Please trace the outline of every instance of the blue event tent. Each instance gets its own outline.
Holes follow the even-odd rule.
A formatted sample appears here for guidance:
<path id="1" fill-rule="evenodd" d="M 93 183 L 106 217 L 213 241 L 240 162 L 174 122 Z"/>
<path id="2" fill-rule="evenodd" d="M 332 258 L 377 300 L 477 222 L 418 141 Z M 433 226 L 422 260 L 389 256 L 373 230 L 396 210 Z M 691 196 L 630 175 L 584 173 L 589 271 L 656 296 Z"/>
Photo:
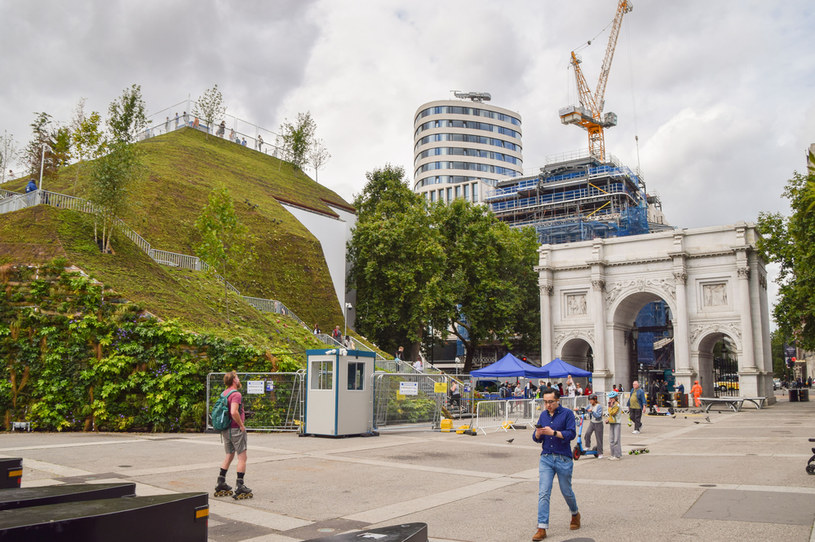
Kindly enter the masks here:
<path id="1" fill-rule="evenodd" d="M 510 353 L 496 362 L 480 369 L 472 371 L 470 374 L 476 377 L 485 377 L 500 378 L 517 376 L 518 377 L 522 376 L 528 378 L 545 378 L 549 376 L 549 372 L 540 367 L 531 365 L 522 361 Z"/>
<path id="2" fill-rule="evenodd" d="M 565 362 L 559 358 L 557 358 L 541 367 L 541 369 L 548 370 L 550 378 L 563 378 L 569 375 L 576 377 L 589 377 L 593 375 L 590 371 L 584 370 Z"/>

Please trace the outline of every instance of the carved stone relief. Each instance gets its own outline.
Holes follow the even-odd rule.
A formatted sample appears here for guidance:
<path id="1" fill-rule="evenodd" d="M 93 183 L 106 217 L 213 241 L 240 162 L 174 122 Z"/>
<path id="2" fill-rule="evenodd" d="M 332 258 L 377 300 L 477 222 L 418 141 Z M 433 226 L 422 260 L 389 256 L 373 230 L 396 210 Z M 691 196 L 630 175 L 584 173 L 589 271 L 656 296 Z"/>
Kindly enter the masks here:
<path id="1" fill-rule="evenodd" d="M 565 296 L 566 316 L 582 316 L 587 314 L 587 308 L 586 295 L 583 293 L 579 294 L 566 294 Z"/>
<path id="2" fill-rule="evenodd" d="M 722 282 L 718 283 L 710 283 L 702 285 L 703 295 L 703 304 L 705 307 L 728 306 L 727 286 L 727 282 Z"/>
<path id="3" fill-rule="evenodd" d="M 572 330 L 561 332 L 556 334 L 554 340 L 555 348 L 554 352 L 560 352 L 560 351 L 564 344 L 570 340 L 578 338 L 585 340 L 594 349 L 594 334 L 593 329 L 572 329 Z"/>
<path id="4" fill-rule="evenodd" d="M 612 283 L 610 289 L 607 285 L 605 300 L 607 307 L 611 305 L 622 292 L 633 289 L 637 291 L 643 291 L 647 288 L 659 290 L 664 294 L 663 297 L 672 299 L 676 299 L 676 290 L 675 283 L 666 279 L 639 278 L 627 281 Z"/>
<path id="5" fill-rule="evenodd" d="M 695 344 L 700 337 L 713 333 L 722 333 L 727 335 L 740 345 L 741 343 L 741 331 L 740 324 L 736 322 L 729 322 L 727 323 L 719 323 L 695 325 L 691 326 L 689 330 L 689 334 L 690 344 Z"/>

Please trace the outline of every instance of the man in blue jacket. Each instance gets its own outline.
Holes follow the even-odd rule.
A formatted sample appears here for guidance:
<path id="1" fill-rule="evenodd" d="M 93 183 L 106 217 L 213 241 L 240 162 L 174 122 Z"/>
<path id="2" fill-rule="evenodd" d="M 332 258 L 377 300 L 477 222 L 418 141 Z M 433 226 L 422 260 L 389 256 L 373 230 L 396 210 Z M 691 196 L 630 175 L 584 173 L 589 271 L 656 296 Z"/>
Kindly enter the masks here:
<path id="1" fill-rule="evenodd" d="M 639 434 L 642 426 L 642 416 L 643 410 L 646 404 L 646 398 L 644 392 L 640 386 L 638 381 L 634 380 L 632 385 L 632 389 L 628 403 L 629 411 L 629 417 L 634 426 L 633 434 Z"/>
<path id="2" fill-rule="evenodd" d="M 531 540 L 536 541 L 544 540 L 549 524 L 549 506 L 554 477 L 557 474 L 561 492 L 572 514 L 570 530 L 580 529 L 580 516 L 575 496 L 572 487 L 573 458 L 570 443 L 576 435 L 574 412 L 559 405 L 559 395 L 557 391 L 548 387 L 542 394 L 545 408 L 539 418 L 532 440 L 542 444 L 539 466 L 538 528 Z"/>

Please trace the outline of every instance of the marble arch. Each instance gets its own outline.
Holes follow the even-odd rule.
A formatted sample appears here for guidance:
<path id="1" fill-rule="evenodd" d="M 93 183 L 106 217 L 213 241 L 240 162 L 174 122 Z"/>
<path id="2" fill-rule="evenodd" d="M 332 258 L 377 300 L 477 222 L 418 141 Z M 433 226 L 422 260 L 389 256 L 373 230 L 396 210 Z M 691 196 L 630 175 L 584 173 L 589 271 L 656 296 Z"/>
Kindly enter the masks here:
<path id="1" fill-rule="evenodd" d="M 609 390 L 614 382 L 630 383 L 632 379 L 628 374 L 626 337 L 640 308 L 648 302 L 661 299 L 667 303 L 672 313 L 674 330 L 675 376 L 688 390 L 694 380 L 700 380 L 704 389 L 712 391 L 712 345 L 722 337 L 728 337 L 735 345 L 740 377 L 740 394 L 773 398 L 766 268 L 756 250 L 757 233 L 754 225 L 742 222 L 732 225 L 693 229 L 681 229 L 635 236 L 540 246 L 538 266 L 541 310 L 541 355 L 544 363 L 561 355 L 565 346 L 574 339 L 585 341 L 593 353 L 594 386 L 597 391 Z"/>

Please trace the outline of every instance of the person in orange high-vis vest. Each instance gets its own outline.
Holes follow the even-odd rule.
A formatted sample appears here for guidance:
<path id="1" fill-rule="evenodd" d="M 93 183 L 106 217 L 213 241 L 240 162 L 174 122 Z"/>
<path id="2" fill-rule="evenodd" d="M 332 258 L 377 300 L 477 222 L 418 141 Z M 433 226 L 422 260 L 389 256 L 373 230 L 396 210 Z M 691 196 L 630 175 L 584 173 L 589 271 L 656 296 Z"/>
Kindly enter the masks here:
<path id="1" fill-rule="evenodd" d="M 694 403 L 697 408 L 701 406 L 700 398 L 702 394 L 702 388 L 697 380 L 691 388 L 691 394 L 694 398 Z"/>

